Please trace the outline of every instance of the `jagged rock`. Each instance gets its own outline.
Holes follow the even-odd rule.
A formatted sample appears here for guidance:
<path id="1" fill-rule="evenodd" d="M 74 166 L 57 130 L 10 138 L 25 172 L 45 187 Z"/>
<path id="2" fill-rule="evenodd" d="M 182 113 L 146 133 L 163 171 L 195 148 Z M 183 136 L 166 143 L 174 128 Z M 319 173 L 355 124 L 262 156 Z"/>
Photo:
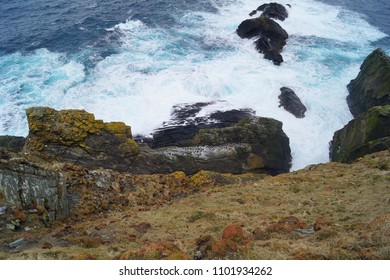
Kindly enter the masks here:
<path id="1" fill-rule="evenodd" d="M 380 49 L 376 49 L 366 58 L 360 68 L 361 69 L 357 77 L 347 86 L 349 93 L 347 100 L 351 113 L 356 117 L 370 108 L 374 106 L 390 105 L 390 58 Z"/>
<path id="2" fill-rule="evenodd" d="M 60 176 L 60 174 L 44 168 L 39 167 L 29 163 L 20 163 L 12 161 L 1 161 L 0 162 L 0 190 L 4 195 L 9 204 L 24 208 L 32 204 L 39 205 L 46 205 L 49 210 L 48 214 L 52 220 L 58 217 L 68 216 L 69 212 L 69 203 L 67 193 L 66 181 Z"/>
<path id="3" fill-rule="evenodd" d="M 376 106 L 371 108 L 367 111 L 348 123 L 343 129 L 335 132 L 330 147 L 330 157 L 332 161 L 344 162 L 348 163 L 364 155 L 388 149 L 390 148 L 390 105 L 384 106 Z"/>
<path id="4" fill-rule="evenodd" d="M 278 97 L 280 101 L 280 103 L 279 107 L 284 107 L 285 110 L 291 113 L 296 117 L 299 118 L 303 118 L 305 117 L 305 113 L 307 110 L 305 106 L 304 106 L 299 98 L 295 93 L 294 91 L 289 88 L 285 87 L 280 88 L 281 92 L 281 93 Z"/>
<path id="5" fill-rule="evenodd" d="M 258 11 L 263 11 L 262 15 L 271 18 L 277 19 L 283 21 L 288 17 L 288 13 L 286 9 L 283 5 L 274 2 L 266 4 L 263 4 L 249 14 L 251 16 L 255 15 Z"/>
<path id="6" fill-rule="evenodd" d="M 211 104 L 215 106 L 216 102 L 198 102 L 200 103 L 186 104 L 188 103 L 175 105 L 171 114 L 171 119 L 167 122 L 163 123 L 163 127 L 156 130 L 153 134 L 152 140 L 148 144 L 153 148 L 158 148 L 170 146 L 188 146 L 189 143 L 200 129 L 211 128 L 221 128 L 231 126 L 245 118 L 254 115 L 254 111 L 250 109 L 246 109 L 236 110 L 236 109 L 224 111 L 215 111 L 202 116 L 198 116 L 202 109 L 208 108 Z"/>
<path id="7" fill-rule="evenodd" d="M 53 109 L 45 107 L 35 107 L 27 109 L 27 117 L 29 125 L 29 132 L 24 149 L 25 153 L 37 154 L 41 157 L 46 159 L 72 162 L 90 168 L 102 167 L 123 170 L 127 169 L 139 154 L 139 147 L 136 142 L 132 139 L 131 128 L 120 122 L 105 123 L 100 120 L 95 120 L 94 115 L 82 110 L 67 110 L 57 111 Z"/>
<path id="8" fill-rule="evenodd" d="M 216 172 L 237 174 L 247 172 L 257 172 L 271 174 L 275 174 L 288 172 L 291 165 L 291 153 L 289 145 L 289 140 L 282 130 L 282 123 L 274 119 L 257 117 L 252 116 L 241 120 L 233 126 L 220 128 L 212 128 L 200 129 L 191 140 L 186 141 L 186 146 L 172 146 L 152 149 L 145 144 L 141 146 L 141 155 L 139 159 L 135 161 L 131 171 L 138 173 L 169 173 L 179 170 L 189 174 L 193 174 L 203 170 L 208 170 Z"/>
<path id="9" fill-rule="evenodd" d="M 275 65 L 280 65 L 283 59 L 280 53 L 285 45 L 288 38 L 288 34 L 278 23 L 271 19 L 263 15 L 257 18 L 244 20 L 238 27 L 236 31 L 238 35 L 242 38 L 248 38 L 259 37 L 259 39 L 255 42 L 257 50 L 261 53 L 265 54 L 265 58 L 273 61 Z"/>
<path id="10" fill-rule="evenodd" d="M 0 148 L 4 148 L 14 152 L 19 152 L 21 151 L 23 147 L 25 142 L 25 137 L 11 136 L 6 135 L 8 136 L 0 136 Z"/>

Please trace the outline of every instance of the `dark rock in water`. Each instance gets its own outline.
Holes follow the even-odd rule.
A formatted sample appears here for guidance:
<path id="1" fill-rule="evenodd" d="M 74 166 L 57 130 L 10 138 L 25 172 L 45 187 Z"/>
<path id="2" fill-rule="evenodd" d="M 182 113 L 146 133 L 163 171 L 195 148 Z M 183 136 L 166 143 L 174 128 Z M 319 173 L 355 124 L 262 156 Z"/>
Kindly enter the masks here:
<path id="1" fill-rule="evenodd" d="M 364 112 L 368 109 L 374 106 L 390 105 L 390 58 L 380 49 L 376 49 L 366 58 L 360 68 L 360 72 L 356 78 L 350 82 L 351 83 L 347 86 L 349 93 L 347 100 L 351 112 L 355 117 Z"/>
<path id="2" fill-rule="evenodd" d="M 26 139 L 24 137 L 12 136 L 0 136 L 0 148 L 5 148 L 14 152 L 20 152 L 22 149 L 24 145 Z"/>
<path id="3" fill-rule="evenodd" d="M 295 93 L 294 91 L 289 88 L 285 87 L 280 88 L 281 92 L 281 93 L 278 97 L 280 101 L 280 103 L 279 107 L 284 107 L 285 110 L 293 114 L 296 118 L 301 118 L 305 117 L 305 113 L 307 110 L 305 106 L 304 106 L 299 98 Z"/>
<path id="4" fill-rule="evenodd" d="M 280 54 L 280 53 L 285 45 L 288 38 L 288 34 L 278 23 L 271 19 L 265 16 L 261 16 L 254 19 L 248 19 L 242 22 L 239 26 L 236 31 L 238 35 L 242 38 L 251 38 L 259 36 L 260 38 L 255 42 L 257 50 L 261 53 L 265 54 L 264 58 L 272 60 L 274 64 L 278 65 L 284 60 Z"/>
<path id="5" fill-rule="evenodd" d="M 288 17 L 288 13 L 286 9 L 283 5 L 273 2 L 272 3 L 264 4 L 260 6 L 255 10 L 250 13 L 250 16 L 253 16 L 258 11 L 263 11 L 262 15 L 270 18 L 277 19 L 283 21 Z"/>
<path id="6" fill-rule="evenodd" d="M 389 149 L 390 147 L 390 105 L 384 106 L 376 106 L 371 108 L 367 111 L 348 123 L 343 129 L 335 132 L 333 139 L 330 145 L 330 159 L 333 161 L 343 162 L 348 163 L 367 154 Z"/>
<path id="7" fill-rule="evenodd" d="M 191 140 L 200 129 L 209 128 L 219 128 L 231 126 L 244 118 L 254 115 L 254 111 L 250 109 L 233 110 L 223 111 L 218 111 L 201 116 L 196 116 L 200 111 L 208 106 L 215 104 L 215 102 L 211 102 L 207 103 L 181 104 L 173 107 L 172 116 L 170 121 L 164 123 L 162 128 L 157 129 L 153 134 L 153 139 L 150 143 L 151 148 L 156 148 L 170 146 L 187 146 L 189 141 Z"/>
<path id="8" fill-rule="evenodd" d="M 274 50 L 269 50 L 271 51 L 265 51 L 264 54 L 264 58 L 272 61 L 274 64 L 279 66 L 284 60 L 281 54 Z"/>

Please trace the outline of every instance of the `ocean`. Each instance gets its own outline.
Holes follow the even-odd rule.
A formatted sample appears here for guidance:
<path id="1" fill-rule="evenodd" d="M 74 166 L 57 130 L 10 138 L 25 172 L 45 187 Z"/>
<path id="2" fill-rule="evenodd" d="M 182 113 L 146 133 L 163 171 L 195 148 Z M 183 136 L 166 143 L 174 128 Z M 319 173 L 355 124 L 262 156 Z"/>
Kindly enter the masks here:
<path id="1" fill-rule="evenodd" d="M 328 162 L 328 146 L 335 131 L 341 128 L 352 119 L 345 100 L 348 93 L 345 85 L 358 74 L 360 65 L 366 56 L 379 46 L 390 54 L 390 0 L 367 1 L 357 0 L 294 0 L 278 3 L 291 5 L 288 19 L 279 23 L 290 35 L 282 54 L 285 61 L 281 66 L 275 66 L 254 49 L 253 40 L 241 39 L 235 34 L 236 26 L 249 17 L 249 13 L 265 2 L 250 0 L 163 0 L 159 1 L 143 0 L 50 0 L 0 0 L 0 135 L 26 136 L 29 132 L 24 109 L 34 106 L 48 106 L 57 109 L 84 109 L 105 121 L 122 121 L 131 126 L 134 134 L 147 135 L 169 119 L 172 106 L 179 103 L 224 100 L 214 109 L 251 108 L 260 116 L 274 118 L 283 122 L 283 129 L 290 139 L 293 158 L 293 171 L 313 163 Z M 292 88 L 308 109 L 305 119 L 298 119 L 278 106 L 280 89 L 283 85 Z"/>

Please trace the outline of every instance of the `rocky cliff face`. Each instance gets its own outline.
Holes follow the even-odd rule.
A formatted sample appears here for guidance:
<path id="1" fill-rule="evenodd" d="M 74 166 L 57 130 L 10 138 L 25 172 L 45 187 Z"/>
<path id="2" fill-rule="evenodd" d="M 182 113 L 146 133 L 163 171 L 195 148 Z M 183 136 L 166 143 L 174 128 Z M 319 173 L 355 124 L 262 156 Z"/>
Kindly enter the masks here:
<path id="1" fill-rule="evenodd" d="M 377 49 L 366 58 L 357 77 L 347 86 L 350 93 L 347 99 L 350 110 L 356 118 L 350 122 L 342 129 L 336 132 L 330 145 L 330 158 L 332 161 L 349 162 L 364 155 L 379 151 L 390 149 L 390 59 L 382 50 Z"/>
<path id="2" fill-rule="evenodd" d="M 332 161 L 345 162 L 350 162 L 362 156 L 375 152 L 385 150 L 390 148 L 390 105 L 385 106 L 379 106 L 373 107 L 350 122 L 342 129 L 335 132 L 331 147 L 331 157 Z"/>
<path id="3" fill-rule="evenodd" d="M 179 112 L 180 118 L 174 114 L 173 125 L 168 125 L 156 131 L 152 138 L 146 141 L 150 145 L 143 143 L 137 144 L 132 136 L 130 127 L 121 122 L 107 123 L 95 119 L 93 115 L 81 110 L 69 110 L 57 111 L 53 109 L 44 107 L 29 108 L 27 114 L 30 130 L 23 151 L 31 160 L 41 159 L 42 162 L 70 162 L 91 169 L 104 168 L 135 173 L 149 174 L 182 171 L 188 174 L 194 174 L 202 170 L 207 170 L 225 173 L 242 173 L 248 171 L 275 174 L 289 171 L 291 159 L 289 140 L 282 130 L 282 123 L 272 119 L 256 117 L 250 117 L 254 112 L 243 110 L 217 111 L 203 117 L 194 117 L 194 107 L 188 106 Z"/>
<path id="4" fill-rule="evenodd" d="M 347 100 L 351 113 L 356 117 L 370 108 L 374 106 L 390 105 L 390 58 L 380 49 L 376 49 L 366 58 L 360 68 L 361 70 L 357 77 L 347 86 L 349 93 Z"/>
<path id="5" fill-rule="evenodd" d="M 8 161 L 0 160 L 0 190 L 9 204 L 17 206 L 24 209 L 33 208 L 37 206 L 41 206 L 45 208 L 50 216 L 51 219 L 55 219 L 68 216 L 70 214 L 69 203 L 66 180 L 59 173 L 26 162 Z"/>

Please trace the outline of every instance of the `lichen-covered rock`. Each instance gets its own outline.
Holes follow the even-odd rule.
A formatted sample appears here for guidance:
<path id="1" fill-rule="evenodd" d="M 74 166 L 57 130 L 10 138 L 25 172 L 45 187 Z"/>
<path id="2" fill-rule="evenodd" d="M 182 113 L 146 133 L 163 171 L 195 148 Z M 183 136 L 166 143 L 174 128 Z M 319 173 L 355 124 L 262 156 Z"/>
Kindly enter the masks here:
<path id="1" fill-rule="evenodd" d="M 356 78 L 349 83 L 348 87 L 349 93 L 347 100 L 351 113 L 356 117 L 371 107 L 376 106 L 390 105 L 390 58 L 380 49 L 376 49 L 366 58 L 360 68 L 361 70 Z"/>
<path id="2" fill-rule="evenodd" d="M 57 111 L 51 108 L 45 107 L 33 107 L 26 110 L 29 127 L 29 134 L 24 148 L 24 152 L 38 155 L 44 158 L 76 163 L 91 168 L 103 167 L 123 170 L 127 169 L 139 154 L 139 146 L 132 138 L 131 128 L 123 123 L 119 122 L 105 123 L 100 120 L 95 120 L 94 115 L 82 110 L 65 110 Z"/>
<path id="3" fill-rule="evenodd" d="M 367 111 L 348 123 L 343 129 L 335 132 L 331 146 L 330 156 L 332 161 L 344 162 L 348 163 L 364 155 L 388 149 L 390 148 L 390 105 L 385 106 L 376 106 L 371 108 Z"/>

